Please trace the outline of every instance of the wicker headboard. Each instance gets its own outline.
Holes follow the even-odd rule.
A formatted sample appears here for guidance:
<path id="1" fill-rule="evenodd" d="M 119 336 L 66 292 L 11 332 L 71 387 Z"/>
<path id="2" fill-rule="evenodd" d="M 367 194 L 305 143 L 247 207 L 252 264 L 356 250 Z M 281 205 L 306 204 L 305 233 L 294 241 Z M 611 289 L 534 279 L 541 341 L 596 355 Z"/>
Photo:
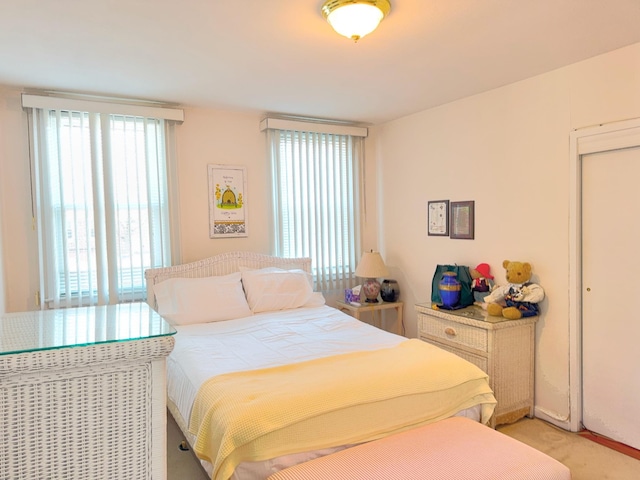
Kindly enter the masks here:
<path id="1" fill-rule="evenodd" d="M 240 271 L 240 267 L 256 268 L 275 267 L 286 269 L 300 269 L 311 273 L 311 258 L 284 258 L 249 252 L 230 252 L 217 255 L 204 259 L 185 264 L 161 268 L 149 269 L 145 270 L 145 276 L 147 295 L 147 303 L 154 309 L 156 305 L 152 286 L 169 278 L 197 278 L 224 275 Z"/>

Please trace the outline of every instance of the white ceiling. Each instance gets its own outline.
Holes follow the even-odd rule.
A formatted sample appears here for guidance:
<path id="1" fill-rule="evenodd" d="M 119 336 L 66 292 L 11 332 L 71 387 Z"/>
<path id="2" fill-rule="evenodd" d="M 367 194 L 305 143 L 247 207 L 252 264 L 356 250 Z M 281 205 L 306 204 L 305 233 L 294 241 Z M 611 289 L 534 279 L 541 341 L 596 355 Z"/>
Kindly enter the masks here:
<path id="1" fill-rule="evenodd" d="M 319 13 L 323 0 L 0 0 L 0 85 L 147 99 L 197 106 L 309 116 L 377 124 L 519 80 L 640 41 L 640 0 L 391 0 L 392 11 L 375 32 L 355 43 L 335 33 Z"/>

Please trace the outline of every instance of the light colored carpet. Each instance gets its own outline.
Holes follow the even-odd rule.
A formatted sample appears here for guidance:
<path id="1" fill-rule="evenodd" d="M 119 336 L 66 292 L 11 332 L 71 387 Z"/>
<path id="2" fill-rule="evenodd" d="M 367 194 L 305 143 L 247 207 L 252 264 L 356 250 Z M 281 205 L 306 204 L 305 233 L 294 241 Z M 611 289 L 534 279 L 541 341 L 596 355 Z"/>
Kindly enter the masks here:
<path id="1" fill-rule="evenodd" d="M 497 430 L 533 447 L 551 456 L 570 468 L 572 475 L 572 480 L 640 480 L 640 461 L 581 437 L 577 434 L 566 431 L 541 420 L 524 418 L 514 424 L 498 426 Z"/>
<path id="2" fill-rule="evenodd" d="M 558 428 L 541 420 L 525 418 L 513 424 L 499 426 L 497 430 L 549 455 L 569 467 L 572 473 L 572 480 L 640 480 L 640 461 L 632 458 L 574 434 Z M 167 456 L 168 460 L 168 480 L 207 480 L 207 475 L 191 451 L 182 451 L 177 447 L 184 438 L 172 417 L 168 414 Z"/>
<path id="3" fill-rule="evenodd" d="M 179 449 L 179 445 L 185 438 L 170 413 L 167 411 L 167 480 L 207 480 L 208 476 L 198 460 L 191 450 L 187 451 L 183 451 Z"/>

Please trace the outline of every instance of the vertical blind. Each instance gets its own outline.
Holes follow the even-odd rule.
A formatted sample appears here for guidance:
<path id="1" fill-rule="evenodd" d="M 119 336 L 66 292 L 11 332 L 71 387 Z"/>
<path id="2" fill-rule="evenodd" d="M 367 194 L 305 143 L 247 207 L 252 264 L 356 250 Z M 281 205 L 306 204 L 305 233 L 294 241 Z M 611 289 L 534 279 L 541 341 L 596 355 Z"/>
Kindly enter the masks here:
<path id="1" fill-rule="evenodd" d="M 268 128 L 268 136 L 273 192 L 273 236 L 275 255 L 287 257 L 303 256 L 312 258 L 312 269 L 317 289 L 325 291 L 339 289 L 351 286 L 355 277 L 355 268 L 360 256 L 360 178 L 363 138 L 350 135 L 276 129 Z"/>
<path id="2" fill-rule="evenodd" d="M 145 298 L 144 269 L 169 265 L 171 260 L 166 140 L 173 130 L 164 119 L 60 109 L 34 108 L 31 116 L 36 215 L 39 234 L 41 293 L 44 305 L 53 308 L 137 301 Z"/>

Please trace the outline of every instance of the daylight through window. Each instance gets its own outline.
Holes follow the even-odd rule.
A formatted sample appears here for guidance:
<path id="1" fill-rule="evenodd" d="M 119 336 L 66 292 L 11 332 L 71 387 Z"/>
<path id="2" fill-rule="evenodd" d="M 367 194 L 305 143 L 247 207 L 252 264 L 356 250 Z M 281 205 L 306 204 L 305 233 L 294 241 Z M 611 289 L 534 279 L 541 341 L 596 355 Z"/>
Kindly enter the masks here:
<path id="1" fill-rule="evenodd" d="M 289 257 L 311 257 L 313 273 L 317 289 L 324 291 L 340 289 L 353 283 L 355 269 L 360 253 L 360 182 L 361 156 L 363 141 L 362 137 L 347 135 L 287 130 L 268 129 L 272 177 L 274 227 L 273 236 L 275 255 Z"/>
<path id="2" fill-rule="evenodd" d="M 164 119 L 78 111 L 33 109 L 33 137 L 36 216 L 39 234 L 43 302 L 49 307 L 90 305 L 145 300 L 144 272 L 148 268 L 170 265 L 169 207 L 167 187 L 166 132 Z"/>

